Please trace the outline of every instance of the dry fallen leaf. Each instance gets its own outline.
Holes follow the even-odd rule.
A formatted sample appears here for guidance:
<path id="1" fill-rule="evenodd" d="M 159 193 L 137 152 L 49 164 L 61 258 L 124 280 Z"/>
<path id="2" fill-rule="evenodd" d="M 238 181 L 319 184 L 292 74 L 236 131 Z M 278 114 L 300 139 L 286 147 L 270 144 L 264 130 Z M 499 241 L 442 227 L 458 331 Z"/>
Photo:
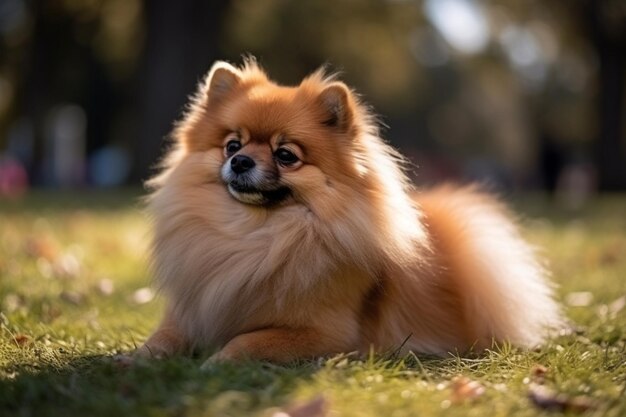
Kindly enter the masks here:
<path id="1" fill-rule="evenodd" d="M 584 396 L 576 396 L 572 397 L 565 394 L 555 392 L 543 386 L 533 384 L 529 389 L 529 398 L 537 407 L 545 410 L 554 411 L 580 413 L 589 410 L 595 409 L 596 407 L 592 399 Z"/>
<path id="2" fill-rule="evenodd" d="M 58 254 L 58 248 L 56 244 L 50 238 L 46 237 L 32 237 L 27 239 L 24 245 L 24 250 L 27 255 L 35 259 L 39 258 L 43 258 L 49 261 L 53 261 L 57 258 Z"/>
<path id="3" fill-rule="evenodd" d="M 477 399 L 485 393 L 485 387 L 477 381 L 472 380 L 464 376 L 458 376 L 453 379 L 451 383 L 452 392 L 450 400 L 454 403 L 460 403 Z"/>
<path id="4" fill-rule="evenodd" d="M 531 375 L 532 381 L 540 385 L 544 384 L 546 377 L 547 372 L 548 374 L 548 369 L 544 366 L 540 364 L 535 364 L 531 369 Z"/>
<path id="5" fill-rule="evenodd" d="M 31 339 L 31 337 L 27 335 L 23 334 L 17 334 L 14 338 L 15 343 L 20 347 L 26 346 L 26 345 L 30 343 Z"/>
<path id="6" fill-rule="evenodd" d="M 327 400 L 321 395 L 320 395 L 307 402 L 301 403 L 297 403 L 287 407 L 283 410 L 273 413 L 271 417 L 324 417 L 328 415 L 329 408 Z"/>

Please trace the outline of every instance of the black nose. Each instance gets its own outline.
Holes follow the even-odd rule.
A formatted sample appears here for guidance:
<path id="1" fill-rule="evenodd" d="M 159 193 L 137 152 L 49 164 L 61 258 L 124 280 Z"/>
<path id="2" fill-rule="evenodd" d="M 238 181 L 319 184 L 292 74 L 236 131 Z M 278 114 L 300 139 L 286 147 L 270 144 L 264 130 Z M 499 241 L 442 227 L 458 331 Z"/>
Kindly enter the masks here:
<path id="1" fill-rule="evenodd" d="M 241 174 L 249 170 L 255 166 L 254 160 L 247 156 L 243 155 L 235 155 L 231 160 L 231 169 L 237 174 Z"/>

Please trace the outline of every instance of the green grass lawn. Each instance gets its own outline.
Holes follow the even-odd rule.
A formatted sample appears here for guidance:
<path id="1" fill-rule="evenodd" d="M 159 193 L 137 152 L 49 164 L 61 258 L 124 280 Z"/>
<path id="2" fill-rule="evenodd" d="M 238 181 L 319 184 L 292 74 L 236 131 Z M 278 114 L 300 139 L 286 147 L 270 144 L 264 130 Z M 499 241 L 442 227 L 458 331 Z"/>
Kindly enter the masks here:
<path id="1" fill-rule="evenodd" d="M 527 237 L 543 249 L 559 286 L 558 294 L 576 328 L 572 335 L 561 335 L 539 350 L 528 352 L 503 345 L 474 358 L 391 357 L 346 355 L 284 367 L 261 363 L 223 364 L 203 373 L 198 369 L 204 358 L 177 358 L 154 362 L 139 362 L 129 366 L 111 359 L 114 355 L 131 351 L 146 338 L 159 319 L 162 302 L 149 289 L 146 254 L 148 227 L 134 191 L 109 193 L 37 193 L 19 202 L 0 202 L 0 416 L 242 416 L 429 416 L 433 415 L 490 417 L 516 415 L 524 416 L 564 414 L 626 416 L 626 196 L 603 197 L 577 213 L 565 212 L 539 198 L 526 199 L 517 206 L 525 216 L 523 223 Z"/>

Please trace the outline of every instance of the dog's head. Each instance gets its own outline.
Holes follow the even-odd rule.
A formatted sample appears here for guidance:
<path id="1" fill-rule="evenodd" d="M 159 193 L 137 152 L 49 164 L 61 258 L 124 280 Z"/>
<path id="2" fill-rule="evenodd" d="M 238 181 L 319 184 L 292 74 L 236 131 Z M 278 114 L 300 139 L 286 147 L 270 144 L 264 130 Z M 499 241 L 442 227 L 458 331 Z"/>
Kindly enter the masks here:
<path id="1" fill-rule="evenodd" d="M 351 91 L 342 83 L 324 75 L 320 70 L 304 80 L 297 87 L 285 87 L 274 84 L 254 62 L 248 62 L 241 70 L 223 62 L 219 62 L 214 65 L 195 98 L 190 111 L 178 127 L 175 133 L 186 153 L 204 153 L 214 162 L 206 174 L 210 180 L 221 182 L 231 196 L 241 203 L 269 207 L 292 201 L 304 201 L 322 188 L 358 178 L 360 174 L 354 151 L 359 130 L 359 119 L 358 105 Z"/>

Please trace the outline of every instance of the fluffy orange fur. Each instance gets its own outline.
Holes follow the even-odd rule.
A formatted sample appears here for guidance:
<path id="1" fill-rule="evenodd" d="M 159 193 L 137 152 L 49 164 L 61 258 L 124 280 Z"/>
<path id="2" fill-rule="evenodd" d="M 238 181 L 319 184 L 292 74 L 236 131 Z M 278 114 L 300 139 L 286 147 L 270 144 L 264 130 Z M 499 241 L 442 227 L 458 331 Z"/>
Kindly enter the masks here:
<path id="1" fill-rule="evenodd" d="M 201 349 L 218 349 L 209 361 L 249 358 L 282 362 L 343 352 L 398 349 L 437 354 L 482 349 L 504 340 L 527 348 L 541 343 L 551 329 L 561 326 L 561 314 L 545 272 L 528 244 L 523 241 L 506 211 L 497 201 L 475 188 L 446 186 L 413 194 L 402 169 L 402 158 L 380 138 L 374 119 L 347 86 L 319 70 L 293 88 L 274 84 L 252 59 L 239 69 L 221 61 L 214 65 L 173 133 L 176 145 L 166 160 L 164 170 L 148 184 L 155 189 L 148 202 L 154 225 L 152 256 L 156 281 L 168 300 L 163 322 L 138 353 L 147 356 L 165 356 Z M 234 172 L 237 154 L 255 162 L 244 188 Z"/>

